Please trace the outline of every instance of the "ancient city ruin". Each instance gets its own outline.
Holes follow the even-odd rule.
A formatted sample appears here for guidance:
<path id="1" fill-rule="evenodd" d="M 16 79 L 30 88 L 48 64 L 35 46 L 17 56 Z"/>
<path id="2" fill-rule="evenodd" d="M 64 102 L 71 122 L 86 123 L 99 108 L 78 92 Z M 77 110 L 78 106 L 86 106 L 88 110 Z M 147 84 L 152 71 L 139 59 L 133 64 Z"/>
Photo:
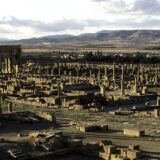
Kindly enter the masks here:
<path id="1" fill-rule="evenodd" d="M 49 62 L 23 57 L 21 46 L 0 46 L 0 114 L 0 158 L 6 160 L 36 160 L 43 159 L 47 160 L 56 159 L 79 159 L 122 160 L 137 160 L 160 159 L 159 151 L 160 147 L 160 94 L 159 90 L 160 82 L 160 65 L 157 63 L 144 63 L 108 62 L 102 63 L 98 62 L 86 62 L 86 56 L 82 62 L 76 56 L 73 60 L 56 57 L 54 61 Z M 69 52 L 68 56 L 72 56 Z"/>

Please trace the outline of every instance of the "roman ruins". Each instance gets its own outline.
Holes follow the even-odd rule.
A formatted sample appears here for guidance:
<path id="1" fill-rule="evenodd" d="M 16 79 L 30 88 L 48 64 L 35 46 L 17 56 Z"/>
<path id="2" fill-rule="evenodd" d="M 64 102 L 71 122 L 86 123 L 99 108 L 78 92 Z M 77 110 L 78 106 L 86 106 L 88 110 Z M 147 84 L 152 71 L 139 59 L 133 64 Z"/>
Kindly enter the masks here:
<path id="1" fill-rule="evenodd" d="M 49 160 L 55 158 L 64 157 L 68 155 L 75 156 L 71 159 L 78 159 L 76 156 L 88 157 L 88 159 L 120 160 L 160 159 L 159 153 L 160 145 L 160 97 L 159 93 L 160 81 L 160 65 L 148 63 L 106 63 L 90 63 L 75 61 L 56 61 L 47 64 L 32 60 L 21 63 L 21 46 L 0 46 L 0 103 L 0 153 L 1 157 L 7 160 L 14 159 L 19 160 L 30 159 L 37 160 L 42 159 Z"/>

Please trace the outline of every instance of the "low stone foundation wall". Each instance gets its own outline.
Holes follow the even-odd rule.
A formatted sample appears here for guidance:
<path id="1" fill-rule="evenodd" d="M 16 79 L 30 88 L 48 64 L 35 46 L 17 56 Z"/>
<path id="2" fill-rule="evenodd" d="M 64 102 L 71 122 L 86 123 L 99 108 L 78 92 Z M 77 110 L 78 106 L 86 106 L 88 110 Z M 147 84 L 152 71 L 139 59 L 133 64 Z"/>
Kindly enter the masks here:
<path id="1" fill-rule="evenodd" d="M 48 121 L 52 122 L 56 122 L 56 118 L 54 112 L 43 112 L 39 111 L 41 112 L 36 112 L 36 115 Z"/>

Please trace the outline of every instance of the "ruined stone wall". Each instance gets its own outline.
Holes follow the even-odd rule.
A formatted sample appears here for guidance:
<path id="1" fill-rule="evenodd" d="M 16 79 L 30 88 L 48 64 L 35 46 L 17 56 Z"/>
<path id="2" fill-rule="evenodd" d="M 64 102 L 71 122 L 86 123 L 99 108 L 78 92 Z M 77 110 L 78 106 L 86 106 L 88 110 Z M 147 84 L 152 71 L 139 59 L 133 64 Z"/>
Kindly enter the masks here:
<path id="1" fill-rule="evenodd" d="M 5 45 L 7 46 L 0 46 L 0 72 L 6 74 L 4 73 L 9 73 L 18 72 L 19 70 L 20 60 L 21 50 L 21 46 L 17 45 L 13 46 Z"/>

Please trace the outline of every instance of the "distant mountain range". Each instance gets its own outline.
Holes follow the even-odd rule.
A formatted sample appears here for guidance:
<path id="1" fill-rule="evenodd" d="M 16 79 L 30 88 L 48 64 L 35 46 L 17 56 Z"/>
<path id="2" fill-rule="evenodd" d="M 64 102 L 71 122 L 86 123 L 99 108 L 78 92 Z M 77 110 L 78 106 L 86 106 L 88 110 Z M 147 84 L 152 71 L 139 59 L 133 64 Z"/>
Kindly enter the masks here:
<path id="1" fill-rule="evenodd" d="M 0 38 L 0 42 L 7 42 L 11 40 L 4 38 Z M 13 40 L 12 39 L 12 41 L 13 41 Z"/>
<path id="2" fill-rule="evenodd" d="M 128 45 L 142 43 L 146 44 L 146 42 L 151 43 L 159 44 L 160 40 L 160 30 L 120 30 L 114 31 L 109 30 L 105 30 L 95 33 L 90 33 L 82 34 L 77 36 L 71 35 L 51 35 L 43 37 L 38 38 L 34 38 L 18 40 L 11 40 L 7 41 L 6 39 L 0 39 L 0 44 L 12 44 L 31 45 L 42 45 L 53 44 L 51 45 L 62 44 L 67 45 L 68 43 L 71 44 L 84 44 L 80 46 L 82 46 L 86 43 L 92 46 L 93 46 L 97 44 L 107 43 L 105 44 L 112 43 L 117 43 L 119 44 L 128 42 Z"/>

